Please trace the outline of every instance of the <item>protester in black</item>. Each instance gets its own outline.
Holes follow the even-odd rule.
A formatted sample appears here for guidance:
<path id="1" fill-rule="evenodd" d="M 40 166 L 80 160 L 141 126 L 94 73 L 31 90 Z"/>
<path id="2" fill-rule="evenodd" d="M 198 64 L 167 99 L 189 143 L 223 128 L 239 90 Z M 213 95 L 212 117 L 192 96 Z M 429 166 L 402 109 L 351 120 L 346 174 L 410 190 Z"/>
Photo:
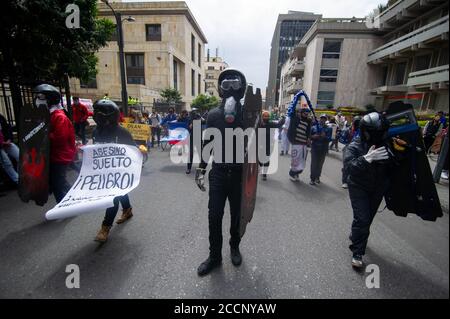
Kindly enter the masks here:
<path id="1" fill-rule="evenodd" d="M 240 216 L 242 170 L 243 164 L 236 161 L 236 142 L 234 138 L 232 148 L 234 153 L 232 162 L 225 163 L 225 129 L 243 128 L 243 119 L 242 106 L 240 102 L 244 95 L 246 87 L 246 78 L 240 71 L 233 69 L 226 69 L 220 74 L 218 82 L 219 93 L 222 98 L 221 105 L 209 112 L 207 120 L 207 128 L 215 128 L 220 131 L 222 140 L 222 159 L 215 154 L 211 170 L 209 174 L 209 215 L 209 235 L 210 249 L 209 258 L 198 267 L 198 275 L 202 276 L 207 274 L 220 265 L 222 260 L 222 222 L 226 200 L 228 199 L 230 204 L 231 221 L 230 234 L 231 258 L 233 265 L 238 266 L 242 263 L 242 258 L 239 250 L 240 238 L 239 228 Z M 202 191 L 206 191 L 204 181 L 208 159 L 202 158 L 202 162 L 196 173 L 196 183 Z M 210 143 L 214 143 L 214 139 L 205 135 L 204 148 Z"/>
<path id="2" fill-rule="evenodd" d="M 94 103 L 94 120 L 97 125 L 97 127 L 93 134 L 93 138 L 94 144 L 111 143 L 131 145 L 135 146 L 136 145 L 130 133 L 125 129 L 119 125 L 120 111 L 117 105 L 112 100 L 100 100 Z M 119 208 L 119 202 L 122 204 L 123 212 L 121 217 L 115 222 L 119 224 L 123 223 L 132 217 L 133 217 L 132 209 L 128 195 L 114 198 L 114 206 L 107 209 L 101 228 L 96 236 L 95 240 L 99 242 L 106 242 L 111 228 Z"/>
<path id="3" fill-rule="evenodd" d="M 386 118 L 378 113 L 372 113 L 363 117 L 360 123 L 360 137 L 355 138 L 344 150 L 344 168 L 347 174 L 347 180 L 350 198 L 353 210 L 353 220 L 351 231 L 350 239 L 352 243 L 349 249 L 353 252 L 352 266 L 356 268 L 363 268 L 363 256 L 365 252 L 370 232 L 370 227 L 377 212 L 384 195 L 388 188 L 389 184 L 389 171 L 392 164 L 385 142 L 389 127 L 389 123 Z"/>

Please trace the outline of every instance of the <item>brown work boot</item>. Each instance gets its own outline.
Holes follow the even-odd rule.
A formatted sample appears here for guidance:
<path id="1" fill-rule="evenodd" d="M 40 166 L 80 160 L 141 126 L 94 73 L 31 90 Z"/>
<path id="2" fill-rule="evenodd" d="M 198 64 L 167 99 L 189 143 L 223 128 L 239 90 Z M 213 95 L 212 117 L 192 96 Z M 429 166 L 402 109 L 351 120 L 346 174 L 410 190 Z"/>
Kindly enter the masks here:
<path id="1" fill-rule="evenodd" d="M 95 241 L 103 243 L 107 241 L 108 237 L 111 227 L 112 226 L 108 226 L 102 225 L 101 228 L 98 233 L 95 239 Z"/>
<path id="2" fill-rule="evenodd" d="M 122 215 L 116 222 L 117 224 L 121 224 L 128 220 L 129 219 L 133 216 L 132 212 L 132 208 L 127 208 L 129 209 L 123 209 L 123 211 Z"/>

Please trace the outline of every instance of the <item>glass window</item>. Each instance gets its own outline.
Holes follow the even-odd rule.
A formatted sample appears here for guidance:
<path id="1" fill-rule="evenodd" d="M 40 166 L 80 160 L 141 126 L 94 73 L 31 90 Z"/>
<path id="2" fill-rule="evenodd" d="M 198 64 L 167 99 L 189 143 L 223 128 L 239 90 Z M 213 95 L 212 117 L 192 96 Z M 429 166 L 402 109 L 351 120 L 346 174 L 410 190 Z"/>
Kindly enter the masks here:
<path id="1" fill-rule="evenodd" d="M 162 36 L 161 33 L 161 24 L 147 24 L 146 27 L 146 40 L 149 41 L 161 41 Z"/>
<path id="2" fill-rule="evenodd" d="M 214 66 L 208 66 L 208 70 L 214 70 Z"/>
<path id="3" fill-rule="evenodd" d="M 198 45 L 198 66 L 201 67 L 202 53 L 201 55 L 202 49 L 200 42 Z"/>
<path id="4" fill-rule="evenodd" d="M 430 66 L 431 58 L 431 54 L 427 54 L 429 55 L 425 55 L 417 56 L 415 60 L 415 71 L 419 71 L 428 69 Z"/>
<path id="5" fill-rule="evenodd" d="M 201 92 L 201 74 L 198 74 L 198 93 L 200 96 Z"/>
<path id="6" fill-rule="evenodd" d="M 126 66 L 127 84 L 145 84 L 145 77 L 144 58 L 144 54 L 136 53 L 126 54 Z"/>
<path id="7" fill-rule="evenodd" d="M 195 76 L 195 70 L 191 70 L 191 95 L 194 96 L 195 96 L 195 79 L 196 81 Z"/>
<path id="8" fill-rule="evenodd" d="M 80 87 L 83 88 L 97 88 L 97 83 L 96 78 L 93 78 L 88 81 L 84 81 L 80 80 Z"/>
<path id="9" fill-rule="evenodd" d="M 395 74 L 395 81 L 394 85 L 399 85 L 404 84 L 406 68 L 406 62 L 401 63 L 397 64 Z"/>
<path id="10" fill-rule="evenodd" d="M 317 104 L 321 106 L 327 106 L 332 105 L 334 104 L 335 92 L 333 91 L 319 91 L 318 94 L 317 100 Z"/>
<path id="11" fill-rule="evenodd" d="M 336 69 L 322 69 L 320 72 L 320 82 L 337 82 L 338 70 Z"/>
<path id="12" fill-rule="evenodd" d="M 114 29 L 109 40 L 109 41 L 113 41 L 117 42 L 118 40 L 117 26 L 115 25 Z"/>
<path id="13" fill-rule="evenodd" d="M 191 35 L 191 59 L 194 63 L 195 61 L 195 36 L 193 35 Z"/>
<path id="14" fill-rule="evenodd" d="M 327 40 L 327 38 L 324 42 L 323 53 L 322 57 L 328 59 L 339 59 L 340 57 L 341 45 L 342 41 L 340 40 Z"/>
<path id="15" fill-rule="evenodd" d="M 173 75 L 174 87 L 177 91 L 178 89 L 178 63 L 175 59 L 173 62 Z"/>

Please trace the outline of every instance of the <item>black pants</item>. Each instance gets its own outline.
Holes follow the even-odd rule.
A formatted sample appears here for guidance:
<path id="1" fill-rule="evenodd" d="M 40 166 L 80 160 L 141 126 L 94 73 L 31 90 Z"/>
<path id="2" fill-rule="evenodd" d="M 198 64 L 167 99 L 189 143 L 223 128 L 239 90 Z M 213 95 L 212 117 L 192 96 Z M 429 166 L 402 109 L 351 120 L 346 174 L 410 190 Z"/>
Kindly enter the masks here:
<path id="1" fill-rule="evenodd" d="M 105 215 L 105 217 L 103 223 L 104 226 L 112 226 L 115 218 L 118 212 L 119 206 L 119 201 L 122 205 L 122 208 L 125 209 L 131 208 L 131 207 L 128 195 L 125 195 L 120 197 L 116 197 L 114 200 L 114 206 L 107 209 Z"/>
<path id="2" fill-rule="evenodd" d="M 328 151 L 327 146 L 325 147 L 321 147 L 317 148 L 313 147 L 311 149 L 311 175 L 310 177 L 312 181 L 315 181 L 320 178 L 322 171 L 323 165 Z"/>
<path id="3" fill-rule="evenodd" d="M 381 189 L 375 192 L 368 192 L 350 185 L 349 186 L 349 193 L 353 211 L 353 221 L 351 231 L 351 239 L 352 243 L 349 248 L 353 253 L 355 255 L 364 255 L 365 253 L 370 231 L 370 227 L 381 203 L 385 189 Z"/>
<path id="4" fill-rule="evenodd" d="M 86 135 L 85 130 L 86 126 L 84 121 L 83 123 L 74 123 L 75 130 L 75 134 L 79 136 L 82 140 L 82 144 L 85 145 L 86 143 Z"/>
<path id="5" fill-rule="evenodd" d="M 189 132 L 190 134 L 189 152 L 189 160 L 187 164 L 187 169 L 190 170 L 191 170 L 193 162 L 194 152 L 194 142 L 193 133 L 191 132 Z M 201 150 L 200 152 L 200 157 L 201 155 Z"/>
<path id="6" fill-rule="evenodd" d="M 161 129 L 160 127 L 153 127 L 151 128 L 152 134 L 152 147 L 154 147 L 155 137 L 156 135 L 157 139 L 158 146 L 160 145 Z"/>
<path id="7" fill-rule="evenodd" d="M 213 259 L 221 259 L 222 243 L 223 243 L 222 230 L 222 221 L 224 214 L 224 209 L 227 199 L 229 200 L 231 217 L 230 233 L 231 237 L 229 243 L 232 248 L 238 248 L 240 241 L 239 225 L 240 219 L 241 190 L 242 170 L 231 170 L 213 167 L 209 174 L 209 182 L 210 186 L 209 193 L 209 202 L 208 206 L 209 210 L 209 229 L 210 257 Z"/>
<path id="8" fill-rule="evenodd" d="M 56 202 L 59 203 L 65 196 L 72 186 L 67 182 L 66 178 L 67 172 L 71 164 L 64 164 L 50 163 L 49 170 L 49 176 L 50 190 L 54 195 Z"/>

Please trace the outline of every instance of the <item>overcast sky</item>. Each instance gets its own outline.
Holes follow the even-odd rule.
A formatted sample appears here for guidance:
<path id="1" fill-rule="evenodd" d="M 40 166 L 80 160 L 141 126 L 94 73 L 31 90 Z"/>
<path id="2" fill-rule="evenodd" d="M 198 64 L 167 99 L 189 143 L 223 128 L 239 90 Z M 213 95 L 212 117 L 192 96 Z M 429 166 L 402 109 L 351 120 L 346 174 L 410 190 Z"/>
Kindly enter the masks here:
<path id="1" fill-rule="evenodd" d="M 268 78 L 271 41 L 279 13 L 286 13 L 290 10 L 312 12 L 318 14 L 322 14 L 324 18 L 365 17 L 380 3 L 384 3 L 388 0 L 185 0 L 208 40 L 207 47 L 211 49 L 211 55 L 215 55 L 215 48 L 219 46 L 219 53 L 231 67 L 235 67 L 243 71 L 247 78 L 248 82 L 254 83 L 256 87 L 260 87 L 265 95 Z"/>

